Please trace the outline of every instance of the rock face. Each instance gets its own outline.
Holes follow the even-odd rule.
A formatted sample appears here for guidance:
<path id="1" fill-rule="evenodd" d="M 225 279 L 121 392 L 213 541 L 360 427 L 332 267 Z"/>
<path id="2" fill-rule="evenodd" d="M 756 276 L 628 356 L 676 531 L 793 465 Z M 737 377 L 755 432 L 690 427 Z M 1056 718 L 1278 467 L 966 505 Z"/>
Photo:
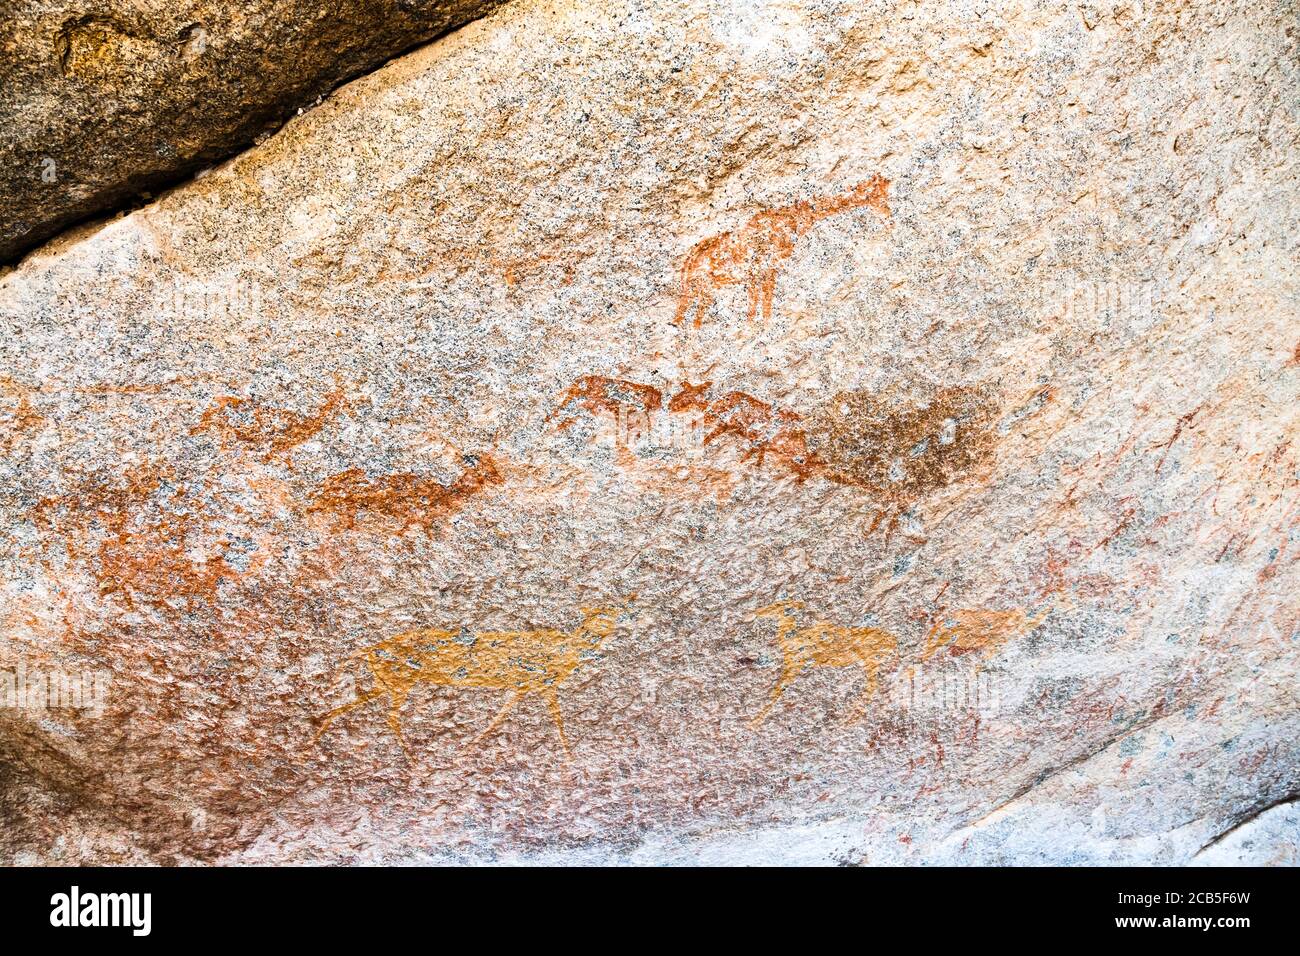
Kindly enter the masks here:
<path id="1" fill-rule="evenodd" d="M 419 43 L 483 14 L 500 0 L 346 0 L 324 4 L 310 0 L 256 0 L 252 2 L 131 0 L 6 0 L 0 52 L 0 195 L 5 199 L 0 224 L 0 263 L 10 260 L 73 222 L 118 206 L 223 159 L 339 83 Z"/>
<path id="2" fill-rule="evenodd" d="M 313 861 L 1186 863 L 1205 853 L 1264 863 L 1296 859 L 1300 636 L 1300 326 L 1297 317 L 1297 42 L 1290 3 L 941 4 L 674 0 L 600 4 L 519 1 L 350 85 L 252 150 L 129 216 L 36 253 L 1 281 L 3 672 L 81 689 L 70 706 L 0 708 L 5 858 L 20 861 Z"/>

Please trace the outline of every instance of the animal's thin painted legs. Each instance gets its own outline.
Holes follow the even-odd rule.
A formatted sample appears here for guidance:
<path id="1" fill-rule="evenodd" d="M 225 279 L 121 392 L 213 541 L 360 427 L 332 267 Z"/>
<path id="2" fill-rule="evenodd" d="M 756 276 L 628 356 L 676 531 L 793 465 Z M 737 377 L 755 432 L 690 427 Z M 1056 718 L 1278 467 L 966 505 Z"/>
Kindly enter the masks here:
<path id="1" fill-rule="evenodd" d="M 672 321 L 673 325 L 680 325 L 685 323 L 686 313 L 690 311 L 690 286 L 682 284 L 681 294 L 677 302 L 677 315 L 672 317 Z"/>
<path id="2" fill-rule="evenodd" d="M 572 756 L 566 737 L 563 721 L 563 715 L 558 700 L 558 689 L 552 687 L 546 695 L 548 707 L 558 730 L 561 742 L 567 758 Z"/>
<path id="3" fill-rule="evenodd" d="M 405 741 L 401 725 L 400 710 L 406 698 L 406 692 L 392 693 L 390 697 L 390 703 L 387 721 L 389 727 L 396 737 L 403 751 L 409 760 L 414 759 Z"/>
<path id="4" fill-rule="evenodd" d="M 863 537 L 869 537 L 884 523 L 885 544 L 888 545 L 899 525 L 902 514 L 901 510 L 893 510 L 881 509 L 876 512 L 871 523 Z"/>
<path id="5" fill-rule="evenodd" d="M 781 676 L 773 689 L 769 702 L 757 716 L 750 723 L 750 727 L 756 727 L 764 721 L 772 709 L 782 696 L 787 686 L 797 674 L 796 670 L 787 663 L 783 668 Z"/>
<path id="6" fill-rule="evenodd" d="M 313 742 L 318 742 L 334 719 L 341 715 L 388 693 L 387 689 L 379 687 L 359 696 L 353 701 L 329 711 L 321 720 L 320 727 Z"/>
<path id="7" fill-rule="evenodd" d="M 507 700 L 487 727 L 472 739 L 467 749 L 472 748 L 482 739 L 490 734 L 502 724 L 510 712 L 523 696 L 523 691 L 515 691 Z"/>
<path id="8" fill-rule="evenodd" d="M 703 287 L 693 290 L 688 314 L 692 315 L 692 325 L 695 330 L 700 330 L 702 326 L 702 319 L 712 305 L 716 296 L 712 289 L 704 284 L 704 280 L 698 280 Z"/>
<path id="9" fill-rule="evenodd" d="M 865 715 L 866 707 L 874 695 L 877 684 L 877 675 L 878 667 L 876 663 L 867 658 L 858 657 L 865 676 L 865 684 L 854 705 L 846 722 L 853 723 Z"/>
<path id="10" fill-rule="evenodd" d="M 772 265 L 763 270 L 759 304 L 764 322 L 769 324 L 772 318 L 774 303 L 775 287 L 777 279 L 777 269 Z"/>
<path id="11" fill-rule="evenodd" d="M 750 274 L 748 281 L 748 319 L 753 322 L 758 316 L 764 295 L 763 285 L 764 279 L 760 276 Z"/>
<path id="12" fill-rule="evenodd" d="M 702 287 L 706 281 L 689 271 L 688 266 L 683 279 L 675 323 L 680 326 L 684 325 L 686 320 L 690 318 L 695 329 L 700 329 L 702 322 L 702 313 L 707 309 L 707 290 Z"/>

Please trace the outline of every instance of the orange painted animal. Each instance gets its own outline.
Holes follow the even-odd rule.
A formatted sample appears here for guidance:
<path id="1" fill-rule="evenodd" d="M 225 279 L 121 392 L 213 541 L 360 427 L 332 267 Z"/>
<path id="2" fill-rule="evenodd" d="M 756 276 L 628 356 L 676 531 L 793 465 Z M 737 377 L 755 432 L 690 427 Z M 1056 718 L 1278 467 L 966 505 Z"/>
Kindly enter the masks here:
<path id="1" fill-rule="evenodd" d="M 686 384 L 668 403 L 671 412 L 702 411 L 705 435 L 703 441 L 706 446 L 725 435 L 731 435 L 749 446 L 745 457 L 756 457 L 759 467 L 770 457 L 793 474 L 801 482 L 821 470 L 821 461 L 808 447 L 800 416 L 777 408 L 745 392 L 731 391 L 711 401 L 708 397 L 711 382 L 698 385 Z"/>
<path id="2" fill-rule="evenodd" d="M 304 414 L 285 409 L 261 406 L 249 399 L 236 396 L 220 396 L 201 418 L 190 434 L 211 430 L 224 438 L 231 438 L 243 444 L 264 448 L 268 460 L 275 455 L 287 452 L 318 434 L 330 420 L 346 409 L 347 403 L 342 388 L 335 388 L 315 413 Z"/>
<path id="3" fill-rule="evenodd" d="M 1001 611 L 981 609 L 957 611 L 935 623 L 928 633 L 922 661 L 928 660 L 945 647 L 953 657 L 977 653 L 984 662 L 990 659 L 1011 640 L 1030 633 L 1050 614 L 1054 607 L 1050 605 L 1031 618 L 1024 609 Z"/>
<path id="4" fill-rule="evenodd" d="M 33 521 L 40 530 L 57 535 L 69 559 L 86 563 L 102 594 L 119 596 L 130 610 L 143 605 L 166 611 L 183 602 L 188 609 L 214 600 L 222 580 L 235 581 L 243 575 L 225 559 L 232 543 L 213 531 L 217 516 L 206 495 L 187 488 L 170 466 L 148 463 L 127 469 L 120 478 L 84 482 L 65 495 L 40 500 L 32 510 Z M 255 567 L 266 559 L 261 553 L 252 562 Z"/>
<path id="5" fill-rule="evenodd" d="M 429 529 L 438 521 L 460 510 L 470 499 L 490 486 L 500 484 L 504 480 L 493 458 L 485 454 L 464 456 L 468 468 L 449 485 L 443 485 L 434 479 L 407 473 L 392 474 L 371 478 L 361 468 L 350 469 L 327 478 L 316 492 L 307 511 L 329 513 L 339 518 L 347 529 L 355 528 L 361 515 L 380 515 L 401 523 L 403 533 L 413 525 Z"/>
<path id="6" fill-rule="evenodd" d="M 616 626 L 618 615 L 631 606 L 634 596 L 618 607 L 582 608 L 583 620 L 569 633 L 551 629 L 469 633 L 462 630 L 424 629 L 405 632 L 355 654 L 364 657 L 374 682 L 371 689 L 322 716 L 317 741 L 337 717 L 377 699 L 386 697 L 388 706 L 387 724 L 409 756 L 409 750 L 402 734 L 400 710 L 416 684 L 508 691 L 509 696 L 489 725 L 472 739 L 471 746 L 498 728 L 523 697 L 532 693 L 545 699 L 567 755 L 569 748 L 558 698 L 560 687 L 606 643 Z"/>
<path id="7" fill-rule="evenodd" d="M 654 386 L 599 375 L 589 374 L 576 379 L 563 394 L 548 417 L 548 421 L 563 412 L 567 414 L 575 405 L 592 414 L 606 413 L 617 416 L 621 410 L 632 409 L 649 413 L 659 410 L 662 404 L 662 393 Z M 564 429 L 573 423 L 574 419 L 569 417 L 558 423 L 557 428 Z"/>
<path id="8" fill-rule="evenodd" d="M 748 317 L 752 320 L 761 312 L 765 319 L 771 318 L 777 275 L 783 264 L 794 252 L 796 241 L 822 220 L 859 208 L 869 207 L 885 217 L 890 215 L 887 199 L 888 180 L 876 175 L 844 194 L 795 203 L 789 206 L 758 213 L 737 230 L 724 232 L 699 242 L 688 254 L 681 268 L 681 284 L 675 321 L 680 326 L 690 317 L 695 328 L 701 327 L 703 316 L 714 303 L 718 289 L 735 284 L 744 284 L 748 295 Z"/>
<path id="9" fill-rule="evenodd" d="M 777 620 L 777 639 L 783 658 L 782 671 L 766 706 L 751 722 L 752 727 L 763 722 L 793 680 L 807 668 L 860 666 L 866 679 L 850 720 L 862 713 L 876 689 L 879 671 L 898 654 L 897 640 L 889 631 L 873 627 L 847 627 L 820 621 L 801 629 L 789 611 L 805 607 L 802 602 L 780 601 L 756 611 L 754 617 L 771 617 Z"/>

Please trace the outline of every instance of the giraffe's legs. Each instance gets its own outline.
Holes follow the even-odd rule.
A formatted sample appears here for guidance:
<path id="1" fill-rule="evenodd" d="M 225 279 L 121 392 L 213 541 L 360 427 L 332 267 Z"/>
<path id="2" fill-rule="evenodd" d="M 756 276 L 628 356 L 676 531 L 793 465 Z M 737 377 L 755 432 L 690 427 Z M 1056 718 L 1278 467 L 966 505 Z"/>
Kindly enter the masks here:
<path id="1" fill-rule="evenodd" d="M 502 724 L 512 709 L 519 701 L 523 695 L 523 691 L 516 691 L 511 695 L 486 728 L 472 739 L 466 749 L 472 748 L 482 739 L 490 734 Z"/>
<path id="2" fill-rule="evenodd" d="M 567 757 L 571 758 L 571 754 L 564 728 L 562 711 L 558 701 L 558 690 L 552 687 L 547 694 L 548 707 L 558 730 L 563 748 Z"/>

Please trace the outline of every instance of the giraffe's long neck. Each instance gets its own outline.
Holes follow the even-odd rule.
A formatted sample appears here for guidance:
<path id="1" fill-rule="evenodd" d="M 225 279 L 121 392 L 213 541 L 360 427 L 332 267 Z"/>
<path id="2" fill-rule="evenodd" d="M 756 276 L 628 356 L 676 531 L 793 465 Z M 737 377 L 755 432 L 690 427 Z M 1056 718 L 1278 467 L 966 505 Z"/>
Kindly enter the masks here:
<path id="1" fill-rule="evenodd" d="M 813 220 L 818 221 L 851 210 L 867 206 L 886 214 L 885 195 L 887 184 L 883 178 L 876 176 L 847 193 L 813 201 L 811 215 Z"/>

